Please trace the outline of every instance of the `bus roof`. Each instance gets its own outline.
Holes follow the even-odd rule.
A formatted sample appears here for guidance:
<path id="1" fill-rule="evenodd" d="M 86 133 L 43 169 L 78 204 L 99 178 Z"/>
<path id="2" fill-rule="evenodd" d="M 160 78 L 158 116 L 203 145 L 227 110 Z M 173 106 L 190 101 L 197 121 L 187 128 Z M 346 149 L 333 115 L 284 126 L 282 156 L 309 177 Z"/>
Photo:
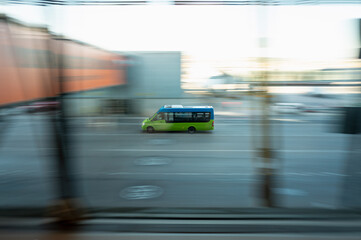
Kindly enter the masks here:
<path id="1" fill-rule="evenodd" d="M 213 107 L 211 106 L 191 106 L 173 105 L 165 105 L 158 110 L 158 114 L 160 112 L 209 112 L 211 113 L 211 117 L 213 120 Z"/>
<path id="2" fill-rule="evenodd" d="M 183 108 L 181 109 L 186 108 L 214 108 L 211 106 L 191 106 L 175 105 L 165 105 L 161 108 L 168 108 L 166 109 L 173 108 Z"/>

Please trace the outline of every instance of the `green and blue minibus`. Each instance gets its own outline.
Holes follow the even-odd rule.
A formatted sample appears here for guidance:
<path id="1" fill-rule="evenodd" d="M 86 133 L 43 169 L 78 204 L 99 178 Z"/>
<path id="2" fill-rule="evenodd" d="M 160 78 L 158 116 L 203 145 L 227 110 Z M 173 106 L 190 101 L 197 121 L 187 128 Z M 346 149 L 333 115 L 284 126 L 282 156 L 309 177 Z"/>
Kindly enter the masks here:
<path id="1" fill-rule="evenodd" d="M 193 106 L 171 105 L 165 105 L 158 110 L 151 118 L 145 119 L 142 123 L 142 130 L 146 131 L 150 133 L 157 131 L 187 131 L 190 133 L 194 133 L 195 131 L 199 131 L 214 130 L 214 111 L 212 106 Z"/>

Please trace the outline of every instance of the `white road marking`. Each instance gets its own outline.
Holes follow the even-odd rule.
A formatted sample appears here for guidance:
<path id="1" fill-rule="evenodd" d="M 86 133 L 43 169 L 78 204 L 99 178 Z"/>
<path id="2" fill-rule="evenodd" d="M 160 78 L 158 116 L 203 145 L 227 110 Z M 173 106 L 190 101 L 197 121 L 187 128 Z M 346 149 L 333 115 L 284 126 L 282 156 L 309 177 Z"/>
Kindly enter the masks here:
<path id="1" fill-rule="evenodd" d="M 208 172 L 201 172 L 203 173 L 195 172 L 156 172 L 152 173 L 146 172 L 112 172 L 110 173 L 104 173 L 104 174 L 113 176 L 114 175 L 149 175 L 153 176 L 154 175 L 175 176 L 258 176 L 252 172 L 244 173 L 236 173 Z M 341 177 L 346 176 L 346 175 L 334 173 L 335 174 L 328 174 L 313 172 L 296 173 L 292 172 L 286 173 L 288 172 L 283 172 L 285 173 L 279 173 L 276 175 L 281 176 L 316 176 L 323 177 L 332 176 L 332 175 Z M 214 180 L 218 180 L 220 179 L 216 179 Z M 226 179 L 224 180 L 228 180 L 230 179 Z"/>
<path id="2" fill-rule="evenodd" d="M 158 173 L 137 172 L 115 172 L 111 173 L 105 173 L 108 175 L 160 175 L 179 176 L 251 176 L 255 174 L 249 173 L 196 173 L 188 172 L 190 173 L 178 172 L 172 172 L 174 173 L 168 172 L 162 173 L 156 172 Z"/>
<path id="3" fill-rule="evenodd" d="M 105 126 L 110 126 L 125 125 L 136 125 L 141 126 L 141 123 L 125 123 L 109 122 L 95 122 L 93 123 L 85 123 L 85 125 L 89 126 L 87 127 L 92 127 L 92 125 L 98 126 L 96 125 L 107 127 Z M 74 125 L 76 125 L 75 123 Z"/>
<path id="4" fill-rule="evenodd" d="M 239 150 L 232 149 L 228 150 L 222 149 L 204 149 L 200 150 L 192 149 L 158 149 L 160 150 L 154 149 L 89 149 L 89 151 L 101 151 L 108 152 L 106 151 L 113 152 L 111 151 L 120 152 L 259 152 L 256 150 Z M 279 150 L 276 152 L 282 152 L 287 153 L 291 152 L 296 153 L 346 153 L 349 151 L 341 150 Z"/>
<path id="5" fill-rule="evenodd" d="M 162 195 L 164 191 L 161 187 L 152 185 L 140 185 L 138 186 L 134 186 L 128 187 L 124 189 L 120 192 L 120 196 L 123 198 L 130 200 L 139 200 L 156 198 Z"/>
<path id="6" fill-rule="evenodd" d="M 96 151 L 105 152 L 250 152 L 248 153 L 257 152 L 259 151 L 255 150 L 244 150 L 236 149 L 238 150 L 232 149 L 228 150 L 224 149 L 203 149 L 199 150 L 193 149 L 120 149 L 116 148 L 112 149 L 97 149 L 91 148 L 93 149 L 87 149 L 86 151 L 92 152 Z M 275 152 L 290 153 L 347 153 L 350 151 L 340 150 L 278 150 Z M 53 150 L 56 148 L 40 148 L 42 147 L 37 148 L 33 148 L 13 147 L 2 147 L 4 148 L 0 148 L 2 152 L 3 151 L 22 151 L 45 150 Z"/>
<path id="7" fill-rule="evenodd" d="M 294 126 L 320 126 L 320 125 L 324 126 L 328 126 L 330 124 L 326 123 L 312 123 L 307 124 L 303 123 L 293 122 L 292 124 L 282 123 L 270 123 L 270 125 L 279 125 L 283 126 L 287 125 Z M 246 125 L 246 126 L 257 125 L 265 125 L 261 123 L 219 123 L 215 122 L 215 127 L 221 125 L 233 126 L 233 125 L 237 126 L 241 126 Z"/>
<path id="8" fill-rule="evenodd" d="M 95 123 L 74 123 L 69 125 L 81 125 L 89 127 L 89 125 L 101 125 L 105 126 L 107 125 L 111 126 L 124 125 L 136 125 L 140 127 L 141 127 L 141 123 L 128 123 L 110 122 L 99 122 Z M 293 122 L 289 124 L 287 123 L 270 123 L 270 125 L 279 125 L 286 126 L 284 125 L 297 126 L 321 126 L 319 125 L 327 126 L 331 124 L 329 123 L 304 123 L 305 121 L 301 122 L 303 123 L 296 121 L 298 122 Z M 226 125 L 227 126 L 241 126 L 260 125 L 264 125 L 261 123 L 251 123 L 253 122 L 245 123 L 220 123 L 216 121 L 215 122 L 215 126 L 222 126 Z M 30 122 L 28 123 L 23 123 L 19 126 L 16 127 L 31 125 L 35 124 Z"/>
<path id="9" fill-rule="evenodd" d="M 140 133 L 70 133 L 69 136 L 104 136 L 142 136 L 150 138 L 157 136 L 163 136 L 182 137 L 190 137 L 188 136 L 197 137 L 211 136 L 220 137 L 262 137 L 263 135 L 248 134 L 248 132 L 244 134 L 238 134 L 234 133 L 226 134 L 218 134 L 216 129 L 210 132 L 206 132 L 198 133 L 190 135 L 185 132 L 153 133 L 154 134 L 143 133 L 139 130 Z M 329 133 L 322 135 L 296 135 L 298 134 L 292 135 L 272 135 L 269 137 L 311 137 L 330 138 L 330 136 L 335 137 L 343 137 L 345 136 L 337 133 Z M 33 133 L 27 132 L 29 133 L 8 133 L 9 137 L 12 136 L 38 136 L 36 137 L 43 136 L 45 137 L 50 136 L 54 136 L 51 134 Z"/>
<path id="10" fill-rule="evenodd" d="M 152 156 L 150 157 L 141 157 L 134 160 L 134 162 L 136 165 L 143 166 L 156 166 L 169 164 L 173 161 L 169 158 L 160 156 Z"/>
<path id="11" fill-rule="evenodd" d="M 210 172 L 151 172 L 108 172 L 100 172 L 102 173 L 97 172 L 94 174 L 79 174 L 85 179 L 89 177 L 110 176 L 145 176 L 149 177 L 166 176 L 201 176 L 224 177 L 244 177 L 242 178 L 213 178 L 212 180 L 222 181 L 235 180 L 257 180 L 258 175 L 254 173 L 254 168 L 250 172 L 244 173 Z M 292 179 L 299 177 L 303 178 L 304 177 L 344 177 L 349 175 L 337 174 L 339 173 L 328 174 L 312 172 L 294 173 L 296 172 L 284 172 L 282 173 L 277 173 L 276 177 L 277 176 L 288 177 L 292 177 Z M 27 171 L 28 170 L 21 172 L 14 172 L 16 171 L 8 172 L 1 172 L 0 177 L 6 177 L 6 181 L 12 181 L 12 177 L 23 177 L 47 179 L 48 176 L 39 175 L 38 171 L 31 170 Z M 4 179 L 0 179 L 3 182 Z"/>
<path id="12" fill-rule="evenodd" d="M 320 173 L 325 175 L 340 176 L 346 176 L 348 175 L 338 173 L 326 172 L 322 172 Z"/>
<path id="13" fill-rule="evenodd" d="M 289 119 L 275 118 L 271 118 L 270 120 L 276 121 L 280 121 L 293 122 L 306 122 L 308 121 L 296 119 Z"/>

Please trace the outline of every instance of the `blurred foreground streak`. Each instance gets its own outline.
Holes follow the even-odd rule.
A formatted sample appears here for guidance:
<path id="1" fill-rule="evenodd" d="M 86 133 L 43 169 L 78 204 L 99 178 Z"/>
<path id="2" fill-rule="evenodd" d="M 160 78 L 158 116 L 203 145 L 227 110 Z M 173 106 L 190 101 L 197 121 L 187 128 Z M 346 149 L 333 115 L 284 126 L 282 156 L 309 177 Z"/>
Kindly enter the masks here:
<path id="1" fill-rule="evenodd" d="M 66 105 L 71 104 L 66 101 L 66 94 L 82 91 L 120 85 L 125 83 L 125 71 L 120 65 L 125 58 L 117 54 L 93 47 L 84 43 L 71 40 L 50 33 L 47 28 L 39 26 L 28 26 L 4 15 L 0 15 L 0 105 L 1 109 L 0 122 L 0 143 L 8 126 L 11 122 L 11 110 L 16 109 L 30 113 L 37 112 L 46 112 L 50 127 L 49 131 L 53 139 L 49 147 L 54 149 L 54 169 L 56 184 L 53 188 L 57 191 L 57 199 L 55 205 L 51 210 L 51 214 L 56 216 L 61 221 L 77 221 L 81 216 L 81 212 L 78 208 L 77 200 L 78 194 L 75 186 L 74 173 L 74 164 L 71 164 L 72 152 L 69 135 L 70 130 L 67 121 Z"/>

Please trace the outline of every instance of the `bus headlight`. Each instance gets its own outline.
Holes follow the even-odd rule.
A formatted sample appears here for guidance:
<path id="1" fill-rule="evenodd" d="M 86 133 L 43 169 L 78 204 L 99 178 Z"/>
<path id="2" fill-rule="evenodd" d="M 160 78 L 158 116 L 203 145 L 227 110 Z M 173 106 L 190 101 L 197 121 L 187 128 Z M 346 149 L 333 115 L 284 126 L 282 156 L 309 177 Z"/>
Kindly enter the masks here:
<path id="1" fill-rule="evenodd" d="M 143 126 L 146 124 L 143 122 L 142 125 Z"/>

